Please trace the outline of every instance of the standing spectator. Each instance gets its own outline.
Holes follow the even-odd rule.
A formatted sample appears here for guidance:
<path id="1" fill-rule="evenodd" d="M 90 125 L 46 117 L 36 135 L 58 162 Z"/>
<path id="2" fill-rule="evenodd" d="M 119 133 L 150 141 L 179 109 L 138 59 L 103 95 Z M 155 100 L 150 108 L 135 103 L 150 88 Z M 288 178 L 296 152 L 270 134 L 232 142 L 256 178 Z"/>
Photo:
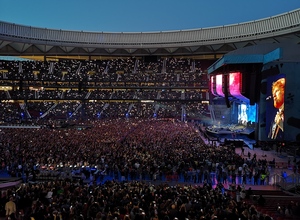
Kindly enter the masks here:
<path id="1" fill-rule="evenodd" d="M 254 178 L 254 185 L 258 185 L 258 181 L 260 174 L 259 176 L 259 172 L 255 171 Z"/>
<path id="2" fill-rule="evenodd" d="M 260 185 L 264 185 L 265 184 L 266 174 L 265 173 L 261 173 L 260 178 Z"/>
<path id="3" fill-rule="evenodd" d="M 242 184 L 247 184 L 247 177 L 246 173 L 243 173 L 242 178 Z"/>
<path id="4" fill-rule="evenodd" d="M 14 198 L 11 196 L 8 202 L 5 204 L 6 216 L 7 220 L 9 217 L 11 220 L 15 220 L 16 218 L 16 205 L 14 201 Z"/>
<path id="5" fill-rule="evenodd" d="M 251 154 L 249 150 L 248 152 L 248 159 L 252 158 L 251 157 Z"/>
<path id="6" fill-rule="evenodd" d="M 283 181 L 286 182 L 287 176 L 287 175 L 286 171 L 283 171 L 282 174 Z"/>
<path id="7" fill-rule="evenodd" d="M 244 146 L 241 146 L 241 155 L 244 156 Z"/>
<path id="8" fill-rule="evenodd" d="M 222 173 L 223 184 L 227 184 L 227 174 L 226 170 L 223 170 Z"/>

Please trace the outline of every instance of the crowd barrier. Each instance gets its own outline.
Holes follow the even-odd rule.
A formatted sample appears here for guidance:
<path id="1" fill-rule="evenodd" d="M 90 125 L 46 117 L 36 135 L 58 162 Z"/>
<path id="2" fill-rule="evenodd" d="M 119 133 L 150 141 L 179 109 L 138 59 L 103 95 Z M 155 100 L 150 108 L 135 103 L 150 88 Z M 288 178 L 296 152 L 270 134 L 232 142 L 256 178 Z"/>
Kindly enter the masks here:
<path id="1" fill-rule="evenodd" d="M 175 174 L 171 175 L 166 175 L 166 181 L 179 181 L 179 175 Z"/>

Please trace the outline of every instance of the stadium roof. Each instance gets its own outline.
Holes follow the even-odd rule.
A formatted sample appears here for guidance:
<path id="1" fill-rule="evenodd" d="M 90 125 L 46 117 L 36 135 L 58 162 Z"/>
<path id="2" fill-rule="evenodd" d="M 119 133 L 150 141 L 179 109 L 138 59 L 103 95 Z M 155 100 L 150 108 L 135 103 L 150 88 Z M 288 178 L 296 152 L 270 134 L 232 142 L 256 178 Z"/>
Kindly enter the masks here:
<path id="1" fill-rule="evenodd" d="M 191 30 L 156 32 L 124 33 L 123 32 L 117 33 L 91 32 L 58 30 L 20 25 L 0 21 L 0 55 L 23 56 L 88 56 L 93 59 L 94 56 L 147 56 L 151 55 L 158 56 L 211 55 L 210 57 L 216 58 L 231 51 L 249 46 L 270 43 L 276 43 L 288 42 L 297 45 L 300 41 L 300 8 L 293 11 L 267 18 L 238 24 L 216 27 Z"/>

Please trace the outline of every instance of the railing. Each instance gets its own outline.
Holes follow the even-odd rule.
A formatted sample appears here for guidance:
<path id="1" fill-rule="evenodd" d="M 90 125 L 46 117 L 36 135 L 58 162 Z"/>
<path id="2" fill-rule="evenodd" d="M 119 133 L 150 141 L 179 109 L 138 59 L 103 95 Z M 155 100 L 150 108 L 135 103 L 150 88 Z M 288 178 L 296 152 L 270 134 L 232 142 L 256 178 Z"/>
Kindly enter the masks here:
<path id="1" fill-rule="evenodd" d="M 38 129 L 42 127 L 38 125 L 20 124 L 6 124 L 2 125 L 1 123 L 0 128 L 19 128 Z"/>
<path id="2" fill-rule="evenodd" d="M 40 116 L 40 119 L 43 118 L 49 114 L 58 104 L 56 103 L 50 107 L 44 114 Z"/>
<path id="3" fill-rule="evenodd" d="M 84 99 L 86 99 L 87 100 L 91 94 L 90 90 L 86 95 Z"/>
<path id="4" fill-rule="evenodd" d="M 9 91 L 5 90 L 7 91 L 5 91 L 7 98 L 8 99 L 10 100 L 11 99 L 11 95 L 10 95 Z"/>
<path id="5" fill-rule="evenodd" d="M 23 110 L 28 118 L 31 118 L 31 116 L 27 109 L 26 104 L 24 103 L 19 103 L 20 108 Z"/>
<path id="6" fill-rule="evenodd" d="M 21 178 L 13 178 L 15 179 L 8 178 L 8 179 L 4 181 L 2 180 L 0 183 L 0 189 L 4 189 L 14 187 L 20 185 L 23 181 L 23 179 Z"/>
<path id="7" fill-rule="evenodd" d="M 288 177 L 283 177 L 282 175 L 278 174 L 274 174 L 269 177 L 269 185 L 273 185 L 278 186 L 282 189 L 287 191 L 291 190 L 300 184 L 300 175 L 298 174 L 293 174 L 286 176 Z"/>
<path id="8" fill-rule="evenodd" d="M 79 104 L 75 110 L 69 117 L 70 118 L 74 117 L 72 116 L 75 115 L 77 113 L 82 106 L 82 104 Z"/>
<path id="9" fill-rule="evenodd" d="M 171 174 L 173 175 L 166 175 L 166 181 L 174 181 L 178 182 L 179 180 L 179 175 L 175 174 Z"/>

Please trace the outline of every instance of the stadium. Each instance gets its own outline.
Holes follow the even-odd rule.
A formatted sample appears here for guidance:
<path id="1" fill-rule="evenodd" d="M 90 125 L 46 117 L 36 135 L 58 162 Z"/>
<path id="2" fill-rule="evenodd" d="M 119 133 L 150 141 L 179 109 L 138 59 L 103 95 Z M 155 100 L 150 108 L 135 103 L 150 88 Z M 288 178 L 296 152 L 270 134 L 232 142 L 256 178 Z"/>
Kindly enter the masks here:
<path id="1" fill-rule="evenodd" d="M 298 73 L 300 69 L 299 61 L 300 9 L 267 18 L 225 26 L 177 31 L 126 33 L 95 32 L 62 30 L 33 27 L 0 21 L 0 140 L 2 169 L 0 186 L 2 191 L 1 217 L 15 219 L 170 219 L 299 219 L 300 213 L 299 180 L 299 147 L 300 133 Z M 14 210 L 7 208 L 13 201 L 15 206 Z"/>

